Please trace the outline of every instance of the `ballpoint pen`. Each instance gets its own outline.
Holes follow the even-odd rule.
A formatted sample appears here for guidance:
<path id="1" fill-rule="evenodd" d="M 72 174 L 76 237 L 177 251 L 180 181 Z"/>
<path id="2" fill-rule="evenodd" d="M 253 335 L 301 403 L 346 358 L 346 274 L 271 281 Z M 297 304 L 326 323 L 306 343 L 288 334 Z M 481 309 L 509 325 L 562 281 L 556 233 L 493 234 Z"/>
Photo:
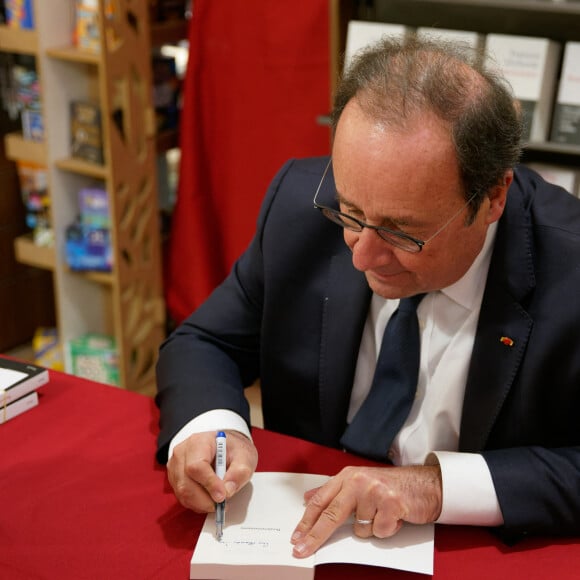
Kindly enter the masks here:
<path id="1" fill-rule="evenodd" d="M 216 449 L 215 470 L 216 474 L 220 479 L 224 478 L 226 470 L 226 436 L 223 431 L 219 431 L 216 436 Z M 225 498 L 223 502 L 216 503 L 216 538 L 221 541 L 223 534 L 223 530 L 225 519 Z"/>

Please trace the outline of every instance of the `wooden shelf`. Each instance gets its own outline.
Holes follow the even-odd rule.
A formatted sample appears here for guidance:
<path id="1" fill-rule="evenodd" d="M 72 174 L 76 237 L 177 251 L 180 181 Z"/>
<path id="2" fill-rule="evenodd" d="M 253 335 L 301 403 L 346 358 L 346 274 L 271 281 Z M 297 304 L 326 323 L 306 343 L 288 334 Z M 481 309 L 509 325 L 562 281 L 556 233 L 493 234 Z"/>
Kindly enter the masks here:
<path id="1" fill-rule="evenodd" d="M 51 271 L 54 271 L 56 264 L 56 253 L 54 247 L 46 247 L 35 244 L 30 233 L 14 239 L 14 243 L 15 255 L 18 262 L 31 266 Z M 111 272 L 89 271 L 78 271 L 67 268 L 67 271 L 102 285 L 113 285 L 113 276 Z"/>
<path id="2" fill-rule="evenodd" d="M 91 281 L 102 285 L 109 286 L 113 284 L 114 277 L 111 272 L 89 271 L 83 271 L 73 270 L 69 268 L 68 271 L 73 274 L 83 277 Z"/>
<path id="3" fill-rule="evenodd" d="M 71 158 L 65 158 L 55 162 L 56 167 L 62 170 L 77 174 L 104 180 L 107 179 L 109 171 L 105 165 L 100 165 L 79 159 Z"/>
<path id="4" fill-rule="evenodd" d="M 21 133 L 10 133 L 5 136 L 6 157 L 14 161 L 26 161 L 31 163 L 35 163 L 39 165 L 46 165 L 47 161 L 47 155 L 45 143 L 24 139 Z"/>
<path id="5" fill-rule="evenodd" d="M 111 273 L 101 272 L 85 272 L 80 274 L 92 281 L 104 285 L 109 285 L 109 286 L 113 284 L 113 276 Z"/>
<path id="6" fill-rule="evenodd" d="M 17 237 L 14 241 L 15 256 L 17 261 L 24 264 L 47 270 L 54 271 L 56 263 L 56 255 L 54 247 L 40 246 L 34 243 L 31 233 L 26 235 Z"/>
<path id="7" fill-rule="evenodd" d="M 45 50 L 48 57 L 56 59 L 70 62 L 97 65 L 101 62 L 101 57 L 99 54 L 84 50 L 79 49 L 73 46 L 66 46 L 62 47 L 57 47 Z"/>
<path id="8" fill-rule="evenodd" d="M 6 25 L 0 25 L 0 51 L 31 55 L 36 55 L 38 51 L 38 36 L 36 31 L 13 28 Z"/>

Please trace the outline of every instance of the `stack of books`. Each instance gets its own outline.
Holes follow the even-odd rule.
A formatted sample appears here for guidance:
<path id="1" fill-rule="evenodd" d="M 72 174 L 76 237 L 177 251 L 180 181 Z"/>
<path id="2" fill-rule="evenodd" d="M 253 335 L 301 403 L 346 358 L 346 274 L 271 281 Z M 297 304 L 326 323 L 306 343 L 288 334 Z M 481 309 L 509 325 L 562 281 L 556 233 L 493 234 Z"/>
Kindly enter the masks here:
<path id="1" fill-rule="evenodd" d="M 49 374 L 47 369 L 33 364 L 0 357 L 0 424 L 1 424 L 37 406 L 39 401 L 37 389 L 48 382 Z"/>

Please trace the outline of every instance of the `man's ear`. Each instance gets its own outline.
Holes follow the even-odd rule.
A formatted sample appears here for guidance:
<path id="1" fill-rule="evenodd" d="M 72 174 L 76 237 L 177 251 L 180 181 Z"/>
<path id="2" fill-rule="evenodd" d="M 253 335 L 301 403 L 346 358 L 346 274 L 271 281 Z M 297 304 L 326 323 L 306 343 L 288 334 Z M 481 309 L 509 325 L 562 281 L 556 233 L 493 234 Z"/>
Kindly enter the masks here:
<path id="1" fill-rule="evenodd" d="M 504 211 L 507 198 L 507 192 L 513 180 L 513 170 L 509 170 L 504 175 L 502 181 L 490 189 L 488 195 L 489 203 L 486 221 L 489 224 L 499 220 Z"/>

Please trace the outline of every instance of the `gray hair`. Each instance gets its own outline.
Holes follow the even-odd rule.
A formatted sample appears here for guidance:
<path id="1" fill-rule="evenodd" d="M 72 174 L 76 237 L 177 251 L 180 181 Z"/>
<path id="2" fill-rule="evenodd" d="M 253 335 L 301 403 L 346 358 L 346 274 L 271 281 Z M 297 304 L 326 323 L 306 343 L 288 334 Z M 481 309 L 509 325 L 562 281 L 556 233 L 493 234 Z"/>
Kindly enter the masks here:
<path id="1" fill-rule="evenodd" d="M 487 68 L 482 54 L 464 44 L 433 40 L 420 40 L 414 35 L 402 40 L 385 38 L 356 55 L 336 90 L 331 120 L 334 132 L 346 104 L 355 97 L 366 114 L 390 127 L 404 131 L 406 123 L 427 111 L 432 112 L 449 125 L 465 190 L 466 199 L 477 193 L 471 204 L 471 216 L 475 215 L 484 197 L 491 187 L 502 182 L 505 172 L 516 165 L 521 155 L 522 118 L 518 105 L 507 82 L 494 70 Z"/>

